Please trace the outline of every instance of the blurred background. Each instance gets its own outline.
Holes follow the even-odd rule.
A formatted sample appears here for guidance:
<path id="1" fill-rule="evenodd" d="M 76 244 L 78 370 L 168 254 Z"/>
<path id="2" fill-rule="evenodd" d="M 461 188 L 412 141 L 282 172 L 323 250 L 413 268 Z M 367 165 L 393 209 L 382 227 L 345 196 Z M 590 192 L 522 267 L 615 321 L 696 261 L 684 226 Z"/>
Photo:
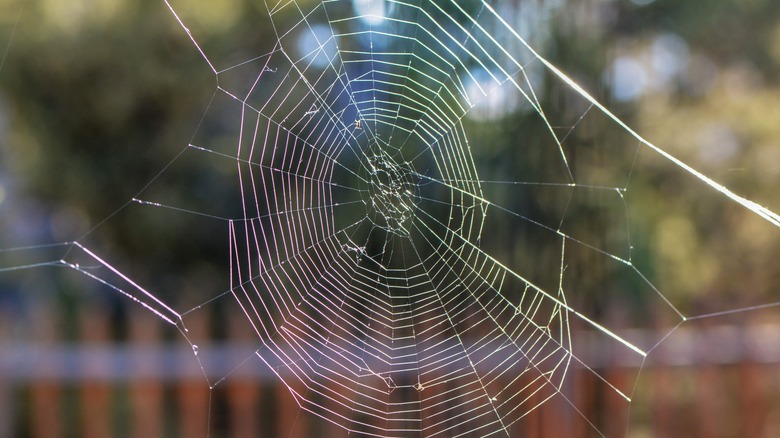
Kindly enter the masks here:
<path id="1" fill-rule="evenodd" d="M 175 329 L 115 290 L 57 263 L 74 249 L 61 243 L 76 241 L 97 249 L 139 284 L 182 309 L 192 309 L 229 288 L 227 229 L 217 217 L 231 217 L 241 210 L 232 166 L 178 158 L 191 142 L 219 142 L 236 113 L 215 118 L 217 79 L 163 1 L 93 0 L 0 0 L 0 436 L 303 436 L 344 436 L 343 431 L 299 410 L 286 389 L 258 364 L 234 369 L 229 359 L 206 374 L 189 342 Z M 531 191 L 515 202 L 508 188 L 491 188 L 491 196 L 518 211 L 528 208 L 553 227 L 565 216 L 567 234 L 610 253 L 631 260 L 652 287 L 603 258 L 574 251 L 564 287 L 569 303 L 652 353 L 642 365 L 620 359 L 594 344 L 580 347 L 598 373 L 633 390 L 631 408 L 616 407 L 575 368 L 570 389 L 595 427 L 608 436 L 780 436 L 780 231 L 648 150 L 610 121 L 595 117 L 562 83 L 541 78 L 536 90 L 551 120 L 561 121 L 575 178 L 626 189 L 624 199 L 576 198 L 570 212 L 562 212 L 561 197 L 545 190 Z M 653 143 L 732 190 L 777 212 L 780 206 L 780 3 L 770 0 L 584 0 L 512 1 L 504 3 L 507 20 L 542 54 Z M 546 136 L 537 118 L 503 93 L 501 98 L 482 100 L 465 122 L 480 175 L 507 181 L 552 180 L 563 175 L 531 152 L 534 138 Z M 218 71 L 273 51 L 277 41 L 261 0 L 177 0 L 169 2 Z M 212 357 L 231 357 L 256 348 L 230 306 L 216 302 L 189 317 L 189 339 L 208 346 Z M 511 221 L 501 224 L 507 232 L 484 242 L 498 259 L 527 270 L 560 274 L 560 246 L 546 247 Z M 594 436 L 588 424 L 562 422 L 554 409 L 538 409 L 513 429 L 513 436 Z M 138 194 L 213 216 L 195 217 L 131 202 Z M 175 161 L 176 172 L 159 173 Z M 224 383 L 212 377 L 231 375 Z"/>

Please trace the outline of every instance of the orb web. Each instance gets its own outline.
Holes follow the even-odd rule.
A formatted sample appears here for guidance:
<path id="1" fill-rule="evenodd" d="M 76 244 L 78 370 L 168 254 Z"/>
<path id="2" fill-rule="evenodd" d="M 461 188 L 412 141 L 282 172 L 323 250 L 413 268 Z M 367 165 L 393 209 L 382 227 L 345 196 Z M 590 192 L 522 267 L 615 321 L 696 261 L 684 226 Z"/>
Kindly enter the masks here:
<path id="1" fill-rule="evenodd" d="M 306 10 L 294 1 L 268 6 L 279 40 L 278 50 L 268 56 L 255 84 L 247 94 L 233 96 L 242 103 L 242 139 L 238 153 L 245 217 L 231 223 L 233 294 L 272 355 L 259 355 L 290 388 L 300 406 L 353 432 L 374 436 L 444 436 L 507 433 L 513 424 L 559 392 L 572 359 L 569 336 L 569 311 L 562 290 L 544 291 L 482 250 L 479 244 L 492 203 L 484 195 L 462 120 L 474 104 L 463 83 L 482 89 L 515 81 L 505 68 L 522 77 L 522 67 L 511 58 L 494 59 L 495 43 L 480 23 L 454 2 L 449 12 L 437 3 L 375 2 L 382 6 L 366 16 L 340 2 L 323 2 Z M 473 64 L 481 66 L 493 82 L 478 81 Z M 299 49 L 301 37 L 317 42 L 310 51 Z M 270 95 L 258 96 L 267 82 L 279 84 Z M 290 28 L 276 21 L 275 17 L 294 15 Z M 475 14 L 491 13 L 481 5 Z M 314 23 L 327 23 L 327 31 Z"/>
<path id="2" fill-rule="evenodd" d="M 612 378 L 601 370 L 608 356 L 637 371 L 663 339 L 632 339 L 571 302 L 568 288 L 580 287 L 570 269 L 588 270 L 594 258 L 633 279 L 632 291 L 660 304 L 677 323 L 669 332 L 693 317 L 685 314 L 636 267 L 628 223 L 628 187 L 640 151 L 650 151 L 693 180 L 774 226 L 780 225 L 777 214 L 737 195 L 639 135 L 528 42 L 510 11 L 499 2 L 413 1 L 282 1 L 266 1 L 258 26 L 272 26 L 276 39 L 272 52 L 224 55 L 206 44 L 184 11 L 186 2 L 164 2 L 216 79 L 214 96 L 193 139 L 167 167 L 126 206 L 204 218 L 227 230 L 229 290 L 214 292 L 205 302 L 172 305 L 81 241 L 61 245 L 62 254 L 50 261 L 33 256 L 28 264 L 0 268 L 3 272 L 54 265 L 67 267 L 120 291 L 179 329 L 190 343 L 211 390 L 231 376 L 188 329 L 190 317 L 218 302 L 229 301 L 253 334 L 252 348 L 231 365 L 267 367 L 304 410 L 359 436 L 514 436 L 530 414 L 550 406 L 568 420 L 575 416 L 597 435 L 604 431 L 574 389 L 572 373 L 586 374 L 590 387 L 612 406 L 628 408 L 636 379 Z M 192 208 L 153 190 L 190 158 L 218 169 L 236 183 L 236 214 L 217 214 L 209 202 Z M 571 164 L 578 145 L 568 141 L 591 118 L 617 135 L 621 151 L 607 150 L 611 169 L 589 172 Z M 484 125 L 516 113 L 534 120 L 533 139 L 517 139 L 523 154 L 487 159 Z M 577 210 L 608 210 L 595 229 L 603 233 L 625 227 L 615 240 L 596 240 L 573 225 Z M 558 111 L 538 97 L 551 83 L 560 89 L 566 110 Z M 519 167 L 514 179 L 501 179 L 506 166 Z M 550 205 L 528 207 L 531 192 Z M 532 236 L 524 240 L 506 233 L 509 229 Z"/>

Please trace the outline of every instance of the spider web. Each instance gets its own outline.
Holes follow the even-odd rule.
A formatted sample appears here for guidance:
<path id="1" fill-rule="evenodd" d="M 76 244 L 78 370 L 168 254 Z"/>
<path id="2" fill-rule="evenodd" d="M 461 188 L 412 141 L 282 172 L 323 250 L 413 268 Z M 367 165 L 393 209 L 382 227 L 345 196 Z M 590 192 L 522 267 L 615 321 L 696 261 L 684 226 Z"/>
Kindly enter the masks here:
<path id="1" fill-rule="evenodd" d="M 277 38 L 273 52 L 229 58 L 207 49 L 177 2 L 164 2 L 216 77 L 217 89 L 196 135 L 178 157 L 130 202 L 132 206 L 205 219 L 227 230 L 230 288 L 197 305 L 172 304 L 146 288 L 82 240 L 54 247 L 64 253 L 53 262 L 45 256 L 3 270 L 64 265 L 122 292 L 180 330 L 191 343 L 212 389 L 229 376 L 211 373 L 216 360 L 188 329 L 187 318 L 220 301 L 231 301 L 258 343 L 232 365 L 267 366 L 305 410 L 360 436 L 466 436 L 509 435 L 528 414 L 549 405 L 572 413 L 601 435 L 602 425 L 595 423 L 571 389 L 571 370 L 585 370 L 601 393 L 627 409 L 633 396 L 635 378 L 616 382 L 599 372 L 602 356 L 591 347 L 599 345 L 638 369 L 661 340 L 631 340 L 570 301 L 569 290 L 578 286 L 569 270 L 594 258 L 637 279 L 637 292 L 663 305 L 678 325 L 689 319 L 646 278 L 633 261 L 626 197 L 639 151 L 648 151 L 774 226 L 780 225 L 778 214 L 737 195 L 640 136 L 528 43 L 513 9 L 492 2 L 404 1 L 265 1 L 266 14 L 257 25 L 272 26 Z M 189 206 L 157 190 L 179 165 L 190 159 L 214 165 L 236 180 L 235 213 L 223 215 L 207 205 Z M 538 127 L 534 141 L 519 142 L 531 162 L 527 180 L 501 179 L 503 162 L 484 160 L 481 126 L 512 112 L 528 114 Z M 590 120 L 615 133 L 614 164 L 608 172 L 590 172 L 572 164 L 577 144 L 572 140 Z M 614 238 L 594 239 L 574 224 L 579 209 L 602 204 L 610 205 L 598 230 L 626 229 Z M 567 100 L 568 112 L 545 106 L 540 96 L 547 84 L 555 84 Z M 550 203 L 544 214 L 521 203 L 531 195 L 546 194 Z M 511 231 L 529 238 L 514 249 Z M 524 170 L 529 164 L 509 162 Z"/>

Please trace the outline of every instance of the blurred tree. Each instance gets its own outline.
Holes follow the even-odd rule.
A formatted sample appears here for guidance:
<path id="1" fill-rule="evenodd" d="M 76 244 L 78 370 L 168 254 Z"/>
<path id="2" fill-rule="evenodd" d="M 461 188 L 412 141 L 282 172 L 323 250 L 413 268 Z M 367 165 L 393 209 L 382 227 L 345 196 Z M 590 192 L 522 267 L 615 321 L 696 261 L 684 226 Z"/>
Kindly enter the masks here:
<path id="1" fill-rule="evenodd" d="M 185 147 L 215 90 L 214 76 L 162 2 L 143 3 L 103 0 L 78 7 L 51 0 L 28 4 L 0 76 L 0 86 L 10 122 L 3 143 L 3 166 L 14 182 L 16 195 L 42 205 L 46 233 L 35 242 L 73 240 L 119 210 Z M 748 196 L 769 201 L 780 179 L 777 146 L 780 130 L 773 117 L 779 92 L 775 78 L 780 60 L 777 48 L 780 6 L 770 0 L 692 2 L 636 1 L 538 2 L 537 11 L 546 11 L 535 40 L 549 59 L 659 145 Z M 751 294 L 767 295 L 780 270 L 768 264 L 778 253 L 776 238 L 760 239 L 749 213 L 718 210 L 722 197 L 701 197 L 687 176 L 642 152 L 636 168 L 632 167 L 636 145 L 608 121 L 589 116 L 587 107 L 577 106 L 565 87 L 548 76 L 539 96 L 550 120 L 566 143 L 572 173 L 578 181 L 608 181 L 617 188 L 631 174 L 627 198 L 635 257 L 665 292 L 692 299 L 717 289 L 738 302 L 745 279 L 734 272 L 734 262 L 721 256 L 734 235 L 747 244 L 737 256 L 745 264 L 739 272 L 752 273 Z M 134 265 L 142 264 L 147 278 L 172 278 L 193 275 L 193 266 L 184 267 L 183 254 L 216 266 L 225 261 L 224 236 L 218 232 L 171 241 L 172 230 L 188 227 L 186 221 L 157 211 L 153 214 L 120 215 L 101 225 L 101 244 Z M 481 140 L 475 153 L 485 166 L 496 169 L 496 177 L 511 181 L 561 181 L 567 170 L 554 166 L 555 156 L 544 154 L 552 145 L 542 143 L 547 135 L 537 116 L 526 109 L 488 123 L 471 123 L 468 131 Z M 266 12 L 259 2 L 234 0 L 230 2 L 176 2 L 174 6 L 206 53 L 218 53 L 223 66 L 270 52 L 277 42 L 271 26 L 257 26 Z M 222 171 L 182 163 L 181 179 L 163 183 L 168 199 L 200 199 L 229 204 L 239 196 L 230 184 L 222 184 Z M 510 209 L 529 211 L 548 225 L 560 221 L 560 193 L 495 191 Z M 567 234 L 600 240 L 596 246 L 608 248 L 625 236 L 604 235 L 603 223 L 612 224 L 612 212 L 595 209 L 566 212 Z M 508 257 L 526 258 L 532 272 L 556 264 L 555 250 L 543 256 L 516 249 L 539 246 L 539 235 L 522 235 L 517 222 L 504 224 L 517 239 L 496 241 Z M 593 307 L 614 303 L 614 294 L 602 288 L 603 278 L 592 276 Z M 529 3 L 517 2 L 516 9 L 530 10 Z M 658 203 L 682 194 L 677 203 Z"/>

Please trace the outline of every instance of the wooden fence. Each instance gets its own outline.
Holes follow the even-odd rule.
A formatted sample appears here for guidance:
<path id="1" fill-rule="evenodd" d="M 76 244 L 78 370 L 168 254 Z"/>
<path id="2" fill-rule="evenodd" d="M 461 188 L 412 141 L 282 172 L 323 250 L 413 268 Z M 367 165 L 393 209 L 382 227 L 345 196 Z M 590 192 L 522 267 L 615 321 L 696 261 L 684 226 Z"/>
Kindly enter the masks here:
<path id="1" fill-rule="evenodd" d="M 263 366 L 245 366 L 232 372 L 230 378 L 210 389 L 190 345 L 174 333 L 166 333 L 161 322 L 147 311 L 132 311 L 127 315 L 125 338 L 119 342 L 108 338 L 116 321 L 103 309 L 86 309 L 78 317 L 82 326 L 74 333 L 67 334 L 59 327 L 55 313 L 43 310 L 35 315 L 35 320 L 21 323 L 11 313 L 0 314 L 0 437 L 162 437 L 345 437 L 345 431 L 300 410 L 286 387 L 279 384 Z M 583 412 L 606 436 L 632 436 L 769 437 L 780 436 L 780 328 L 772 326 L 740 327 L 717 326 L 699 330 L 685 329 L 667 340 L 642 368 L 628 427 L 624 420 L 628 412 L 592 391 L 593 382 L 587 369 L 573 369 L 569 378 L 576 396 L 585 398 Z M 534 411 L 512 429 L 512 436 L 598 436 L 586 422 L 569 422 L 548 405 Z M 243 339 L 228 328 L 227 342 L 212 341 L 208 354 L 228 357 L 252 347 L 253 339 Z M 599 370 L 612 381 L 635 381 L 636 367 L 602 362 Z M 231 370 L 217 369 L 214 374 L 227 373 Z M 203 330 L 194 323 L 190 330 Z"/>

